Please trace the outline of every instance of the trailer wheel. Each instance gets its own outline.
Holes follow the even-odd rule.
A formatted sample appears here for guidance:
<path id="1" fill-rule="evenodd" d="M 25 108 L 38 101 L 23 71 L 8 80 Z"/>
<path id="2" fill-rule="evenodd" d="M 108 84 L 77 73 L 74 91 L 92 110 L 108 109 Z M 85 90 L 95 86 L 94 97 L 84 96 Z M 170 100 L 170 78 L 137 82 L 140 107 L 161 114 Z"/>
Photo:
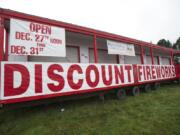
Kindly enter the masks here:
<path id="1" fill-rule="evenodd" d="M 121 100 L 125 98 L 126 96 L 126 91 L 123 89 L 119 89 L 119 91 L 118 89 L 116 93 L 117 99 Z"/>
<path id="2" fill-rule="evenodd" d="M 160 89 L 160 83 L 154 83 L 152 86 L 153 91 L 154 90 L 156 90 Z"/>
<path id="3" fill-rule="evenodd" d="M 151 88 L 150 84 L 146 84 L 144 87 L 144 91 L 147 93 L 151 92 Z"/>
<path id="4" fill-rule="evenodd" d="M 138 86 L 134 86 L 131 91 L 131 95 L 134 96 L 138 96 L 140 94 L 140 90 Z"/>

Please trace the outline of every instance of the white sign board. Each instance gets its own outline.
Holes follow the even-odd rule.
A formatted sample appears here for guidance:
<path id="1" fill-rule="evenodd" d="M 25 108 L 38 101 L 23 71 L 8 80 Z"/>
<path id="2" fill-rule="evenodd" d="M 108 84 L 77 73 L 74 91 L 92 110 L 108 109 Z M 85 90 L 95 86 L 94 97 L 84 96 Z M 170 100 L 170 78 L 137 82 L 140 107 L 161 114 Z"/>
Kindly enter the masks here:
<path id="1" fill-rule="evenodd" d="M 107 40 L 108 54 L 115 54 L 124 55 L 131 56 L 135 56 L 135 52 L 134 45 L 133 44 L 129 44 L 118 42 Z"/>
<path id="2" fill-rule="evenodd" d="M 15 19 L 11 19 L 10 22 L 10 34 L 9 53 L 11 55 L 26 55 L 45 56 L 49 56 L 64 57 L 66 56 L 65 37 L 65 29 L 63 28 L 55 27 L 43 24 L 33 22 L 29 22 Z"/>

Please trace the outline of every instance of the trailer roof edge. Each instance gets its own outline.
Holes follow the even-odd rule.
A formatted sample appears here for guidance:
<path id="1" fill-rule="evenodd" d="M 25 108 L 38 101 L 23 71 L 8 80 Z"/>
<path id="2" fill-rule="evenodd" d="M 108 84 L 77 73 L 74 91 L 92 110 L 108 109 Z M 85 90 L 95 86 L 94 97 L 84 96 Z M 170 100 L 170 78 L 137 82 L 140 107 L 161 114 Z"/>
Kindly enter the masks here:
<path id="1" fill-rule="evenodd" d="M 141 45 L 151 47 L 157 49 L 161 49 L 165 51 L 173 51 L 177 53 L 180 53 L 180 51 L 172 49 L 173 48 L 167 48 L 159 46 L 158 45 L 143 41 L 127 37 L 116 34 L 111 33 L 103 31 L 90 28 L 73 24 L 60 21 L 43 17 L 35 16 L 37 15 L 32 15 L 24 13 L 21 12 L 8 9 L 0 8 L 0 15 L 2 15 L 6 17 L 13 17 L 22 19 L 35 21 L 49 24 L 61 27 L 63 27 L 67 30 L 72 31 L 74 30 L 80 33 L 85 33 L 91 35 L 95 34 L 100 37 L 105 37 L 109 39 L 118 40 L 116 41 L 121 41 L 134 44 L 137 45 Z"/>

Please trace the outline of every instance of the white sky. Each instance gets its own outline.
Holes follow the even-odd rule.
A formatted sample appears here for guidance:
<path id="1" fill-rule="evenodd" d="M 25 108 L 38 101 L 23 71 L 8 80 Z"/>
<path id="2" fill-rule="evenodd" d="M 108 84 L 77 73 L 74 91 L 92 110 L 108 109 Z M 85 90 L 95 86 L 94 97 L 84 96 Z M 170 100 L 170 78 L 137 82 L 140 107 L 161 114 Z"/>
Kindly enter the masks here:
<path id="1" fill-rule="evenodd" d="M 88 27 L 113 33 L 137 39 L 155 43 L 160 39 L 163 38 L 169 39 L 171 42 L 175 42 L 180 35 L 180 0 L 88 0 L 28 0 L 0 0 L 0 8 L 6 8 L 26 13 L 40 16 L 58 20 L 79 25 Z"/>

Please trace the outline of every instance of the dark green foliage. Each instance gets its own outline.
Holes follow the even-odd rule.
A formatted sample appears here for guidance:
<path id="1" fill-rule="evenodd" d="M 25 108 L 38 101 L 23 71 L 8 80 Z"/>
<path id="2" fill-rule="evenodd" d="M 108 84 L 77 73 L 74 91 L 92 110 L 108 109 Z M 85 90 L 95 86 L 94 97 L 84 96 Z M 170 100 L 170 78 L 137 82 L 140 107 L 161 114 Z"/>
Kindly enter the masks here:
<path id="1" fill-rule="evenodd" d="M 180 50 L 180 37 L 179 37 L 176 42 L 175 44 L 174 42 L 173 48 L 179 50 Z"/>
<path id="2" fill-rule="evenodd" d="M 160 46 L 170 48 L 172 48 L 172 43 L 168 40 L 164 39 L 160 39 L 162 40 L 159 40 L 157 44 Z"/>

